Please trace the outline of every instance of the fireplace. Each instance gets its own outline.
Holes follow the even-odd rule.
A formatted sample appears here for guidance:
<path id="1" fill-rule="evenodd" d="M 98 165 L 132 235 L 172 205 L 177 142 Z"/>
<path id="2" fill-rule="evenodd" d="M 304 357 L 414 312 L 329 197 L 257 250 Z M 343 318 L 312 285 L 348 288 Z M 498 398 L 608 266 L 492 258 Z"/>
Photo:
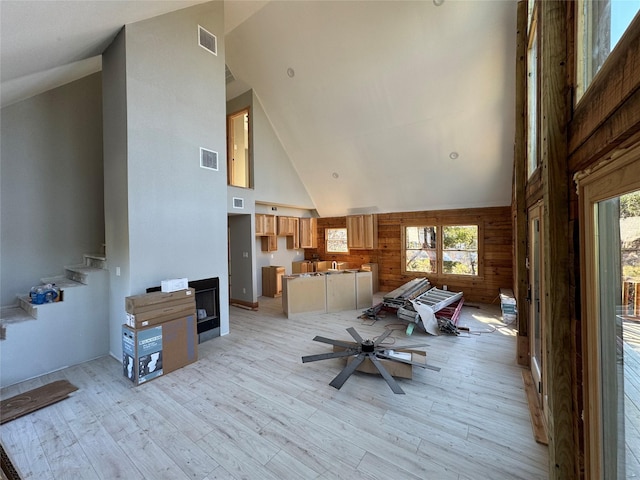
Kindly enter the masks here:
<path id="1" fill-rule="evenodd" d="M 219 287 L 219 278 L 217 277 L 187 282 L 189 286 L 195 290 L 198 342 L 201 343 L 210 339 L 220 336 L 220 310 Z M 160 286 L 147 288 L 147 292 L 160 291 Z"/>

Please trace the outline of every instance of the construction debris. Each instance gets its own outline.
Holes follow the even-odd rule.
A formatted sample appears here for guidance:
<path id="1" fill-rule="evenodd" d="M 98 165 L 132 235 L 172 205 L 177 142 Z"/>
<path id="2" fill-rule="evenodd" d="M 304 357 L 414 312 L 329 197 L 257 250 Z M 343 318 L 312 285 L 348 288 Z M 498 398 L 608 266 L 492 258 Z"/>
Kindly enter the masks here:
<path id="1" fill-rule="evenodd" d="M 416 324 L 429 334 L 436 335 L 442 332 L 458 335 L 457 321 L 464 301 L 463 292 L 453 292 L 432 287 L 427 279 L 415 279 L 384 296 L 383 306 L 387 309 L 395 309 L 398 317 L 402 320 L 410 322 L 405 333 L 410 336 Z"/>

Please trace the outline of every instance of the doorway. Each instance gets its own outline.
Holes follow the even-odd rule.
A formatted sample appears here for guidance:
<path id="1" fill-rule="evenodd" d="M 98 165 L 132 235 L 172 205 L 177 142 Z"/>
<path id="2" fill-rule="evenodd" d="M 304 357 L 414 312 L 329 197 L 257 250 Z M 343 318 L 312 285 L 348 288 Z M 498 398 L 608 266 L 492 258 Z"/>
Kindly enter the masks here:
<path id="1" fill-rule="evenodd" d="M 622 479 L 640 476 L 640 347 L 640 303 L 637 299 L 640 281 L 640 145 L 584 179 L 580 183 L 581 209 L 581 241 L 583 248 L 582 262 L 585 342 L 584 347 L 585 425 L 588 478 L 607 479 Z"/>
<path id="2" fill-rule="evenodd" d="M 539 202 L 529 209 L 529 253 L 528 257 L 529 279 L 529 335 L 530 367 L 533 381 L 537 391 L 538 406 L 543 413 L 542 417 L 545 422 L 545 430 L 547 421 L 546 414 L 547 410 L 545 390 L 544 367 L 545 362 L 543 345 L 544 335 L 544 277 L 543 273 L 544 267 L 544 252 L 542 239 L 543 231 L 543 202 Z"/>

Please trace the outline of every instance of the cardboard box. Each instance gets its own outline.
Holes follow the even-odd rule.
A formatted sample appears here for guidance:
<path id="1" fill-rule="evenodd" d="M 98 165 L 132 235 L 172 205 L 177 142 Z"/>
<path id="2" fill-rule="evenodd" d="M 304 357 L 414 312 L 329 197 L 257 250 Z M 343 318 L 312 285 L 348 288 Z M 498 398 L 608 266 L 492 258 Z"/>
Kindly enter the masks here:
<path id="1" fill-rule="evenodd" d="M 170 279 L 161 281 L 161 292 L 171 292 L 188 289 L 188 278 L 179 278 L 177 279 Z"/>
<path id="2" fill-rule="evenodd" d="M 377 359 L 389 373 L 394 377 L 412 379 L 413 365 L 404 363 L 382 358 Z M 417 350 L 405 349 L 395 349 L 394 351 L 398 353 L 409 353 L 411 356 L 411 361 L 425 365 L 426 365 L 426 352 Z M 379 371 L 375 365 L 367 358 L 356 369 L 356 371 L 373 374 L 379 374 Z M 356 356 L 352 356 L 350 357 L 345 357 L 348 365 Z M 341 351 L 345 349 L 334 345 L 333 350 L 336 351 Z M 345 342 L 349 343 L 353 342 Z"/>
<path id="3" fill-rule="evenodd" d="M 168 302 L 191 301 L 195 301 L 195 289 L 191 288 L 186 288 L 186 289 L 173 292 L 154 292 L 138 295 L 126 297 L 125 302 L 126 313 L 136 314 L 163 307 Z"/>
<path id="4" fill-rule="evenodd" d="M 182 317 L 196 314 L 195 302 L 191 301 L 191 302 L 174 305 L 145 312 L 133 314 L 127 312 L 125 324 L 133 328 L 141 328 L 149 326 L 156 325 Z"/>
<path id="5" fill-rule="evenodd" d="M 126 325 L 122 325 L 123 375 L 131 380 L 136 386 L 165 374 L 169 373 L 197 361 L 197 321 L 195 315 L 191 315 L 153 326 L 136 330 Z"/>

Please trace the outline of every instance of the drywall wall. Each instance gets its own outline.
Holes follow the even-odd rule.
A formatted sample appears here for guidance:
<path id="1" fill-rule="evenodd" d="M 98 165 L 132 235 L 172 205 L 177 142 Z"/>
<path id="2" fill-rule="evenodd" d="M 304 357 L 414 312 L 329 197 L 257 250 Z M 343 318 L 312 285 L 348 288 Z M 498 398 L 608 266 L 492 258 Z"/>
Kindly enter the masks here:
<path id="1" fill-rule="evenodd" d="M 43 277 L 63 274 L 65 265 L 82 263 L 82 254 L 99 252 L 104 241 L 101 78 L 99 74 L 95 74 L 1 109 L 1 230 L 0 255 L 2 259 L 1 280 L 1 305 L 14 305 L 16 294 L 24 294 Z"/>
<path id="2" fill-rule="evenodd" d="M 110 267 L 109 286 L 109 352 L 117 358 L 121 358 L 121 325 L 125 317 L 124 298 L 130 294 L 129 233 L 127 159 L 127 117 L 125 28 L 123 28 L 103 55 L 103 115 L 104 137 L 104 191 L 106 252 Z"/>
<path id="3" fill-rule="evenodd" d="M 107 218 L 107 236 L 119 237 L 118 227 L 128 228 L 127 243 L 129 264 L 120 271 L 128 276 L 130 295 L 143 293 L 147 287 L 157 285 L 162 279 L 184 277 L 194 280 L 217 276 L 220 281 L 221 335 L 228 333 L 227 201 L 226 166 L 222 162 L 219 172 L 200 168 L 200 146 L 219 152 L 225 152 L 225 106 L 223 1 L 216 1 L 199 5 L 126 26 L 123 51 L 113 52 L 117 57 L 124 57 L 126 66 L 117 82 L 126 85 L 126 174 L 127 220 L 118 207 L 120 215 Z M 217 36 L 218 55 L 214 55 L 198 45 L 198 24 Z M 113 302 L 122 301 L 122 305 L 111 310 L 110 326 L 112 331 L 121 324 L 124 313 L 124 297 Z M 121 355 L 120 341 L 110 344 L 113 356 Z M 113 195 L 119 191 L 120 185 L 111 185 Z"/>

